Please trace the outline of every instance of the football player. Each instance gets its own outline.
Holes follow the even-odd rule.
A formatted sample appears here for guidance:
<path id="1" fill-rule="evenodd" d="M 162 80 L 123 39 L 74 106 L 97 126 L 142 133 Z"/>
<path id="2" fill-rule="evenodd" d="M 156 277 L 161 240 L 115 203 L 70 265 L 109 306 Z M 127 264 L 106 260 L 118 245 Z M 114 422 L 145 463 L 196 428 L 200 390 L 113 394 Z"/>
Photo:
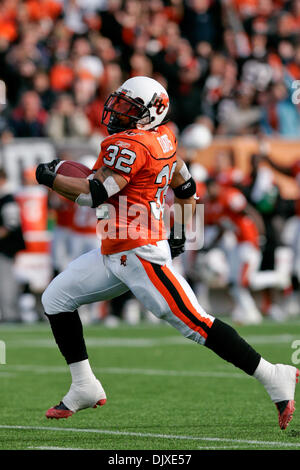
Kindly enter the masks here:
<path id="1" fill-rule="evenodd" d="M 244 195 L 236 188 L 226 185 L 222 174 L 221 184 L 219 179 L 207 179 L 207 197 L 205 201 L 205 223 L 219 225 L 221 236 L 226 230 L 235 234 L 236 242 L 233 246 L 223 246 L 229 265 L 229 276 L 230 292 L 235 301 L 235 306 L 232 316 L 232 320 L 240 324 L 259 324 L 262 320 L 261 315 L 251 294 L 250 289 L 258 291 L 268 287 L 274 287 L 283 289 L 289 286 L 289 277 L 278 271 L 273 270 L 259 271 L 261 256 L 259 245 L 259 234 L 260 217 L 248 203 Z"/>
<path id="2" fill-rule="evenodd" d="M 292 213 L 295 214 L 295 228 L 291 242 L 291 246 L 293 254 L 292 271 L 292 281 L 293 293 L 287 306 L 287 310 L 299 316 L 300 311 L 299 306 L 300 282 L 300 199 L 297 197 Z M 295 180 L 299 188 L 300 186 L 300 157 L 289 166 L 280 164 L 271 159 L 268 155 L 263 155 L 262 160 L 268 163 L 276 171 L 277 171 L 283 175 L 296 179 Z"/>
<path id="3" fill-rule="evenodd" d="M 169 99 L 166 90 L 156 81 L 150 78 L 137 76 L 125 81 L 118 90 L 110 95 L 105 104 L 101 121 L 107 126 L 110 135 L 102 141 L 100 154 L 94 168 L 96 172 L 93 179 L 74 178 L 55 174 L 56 161 L 39 165 L 36 172 L 37 181 L 79 204 L 96 208 L 104 203 L 109 204 L 109 217 L 100 222 L 102 237 L 101 251 L 97 249 L 83 255 L 71 263 L 65 271 L 53 279 L 41 298 L 57 344 L 70 368 L 72 383 L 69 390 L 60 403 L 46 411 L 47 418 L 65 418 L 82 409 L 104 405 L 106 401 L 106 394 L 100 382 L 94 375 L 88 359 L 81 321 L 77 310 L 80 305 L 112 298 L 130 290 L 142 304 L 156 316 L 167 321 L 186 337 L 210 349 L 248 374 L 255 377 L 263 384 L 279 412 L 279 424 L 282 429 L 286 428 L 294 413 L 294 395 L 298 372 L 294 366 L 268 363 L 231 327 L 203 310 L 185 279 L 174 270 L 171 260 L 184 251 L 186 214 L 192 210 L 175 212 L 174 222 L 168 242 L 162 218 L 165 194 L 169 186 L 174 190 L 176 208 L 195 208 L 195 183 L 183 161 L 176 157 L 176 139 L 164 122 L 169 106 Z M 137 215 L 140 211 L 138 230 L 134 229 Z"/>

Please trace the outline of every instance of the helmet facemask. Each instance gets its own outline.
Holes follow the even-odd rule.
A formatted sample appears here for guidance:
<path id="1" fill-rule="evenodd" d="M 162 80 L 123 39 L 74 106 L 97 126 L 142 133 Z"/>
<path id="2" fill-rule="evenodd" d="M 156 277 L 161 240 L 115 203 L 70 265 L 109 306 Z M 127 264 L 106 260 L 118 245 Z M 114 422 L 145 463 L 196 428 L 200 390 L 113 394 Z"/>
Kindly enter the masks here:
<path id="1" fill-rule="evenodd" d="M 143 100 L 139 98 L 132 99 L 123 92 L 114 92 L 109 96 L 104 105 L 104 108 L 102 116 L 102 123 L 107 126 L 109 134 L 112 134 L 124 131 L 124 130 L 136 128 L 138 124 L 145 125 L 151 123 L 150 111 L 148 107 L 144 105 Z"/>

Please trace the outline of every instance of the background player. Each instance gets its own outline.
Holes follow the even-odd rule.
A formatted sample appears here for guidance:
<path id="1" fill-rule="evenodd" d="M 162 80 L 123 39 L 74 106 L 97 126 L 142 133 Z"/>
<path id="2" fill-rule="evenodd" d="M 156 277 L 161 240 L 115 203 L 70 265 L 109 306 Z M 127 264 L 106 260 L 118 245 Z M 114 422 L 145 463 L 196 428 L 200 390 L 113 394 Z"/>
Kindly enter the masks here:
<path id="1" fill-rule="evenodd" d="M 293 254 L 292 273 L 292 279 L 293 295 L 287 307 L 288 310 L 298 315 L 300 312 L 299 304 L 300 282 L 300 197 L 295 202 L 294 209 L 294 213 L 297 218 L 292 239 L 291 246 Z M 267 154 L 261 156 L 262 161 L 269 163 L 272 168 L 284 175 L 295 179 L 300 188 L 300 159 L 297 159 L 292 165 L 288 166 L 279 164 L 270 158 Z"/>
<path id="2" fill-rule="evenodd" d="M 235 244 L 223 244 L 229 266 L 229 277 L 230 291 L 235 301 L 235 307 L 232 316 L 233 321 L 240 324 L 259 324 L 262 319 L 261 315 L 251 294 L 250 289 L 257 291 L 270 287 L 283 289 L 289 286 L 289 277 L 281 271 L 270 270 L 260 271 L 261 254 L 259 247 L 259 235 L 265 229 L 255 209 L 247 203 L 245 196 L 237 189 L 213 179 L 209 179 L 206 184 L 207 188 L 207 196 L 205 200 L 205 223 L 218 225 L 220 232 L 219 237 L 226 231 L 232 232 L 236 240 Z"/>

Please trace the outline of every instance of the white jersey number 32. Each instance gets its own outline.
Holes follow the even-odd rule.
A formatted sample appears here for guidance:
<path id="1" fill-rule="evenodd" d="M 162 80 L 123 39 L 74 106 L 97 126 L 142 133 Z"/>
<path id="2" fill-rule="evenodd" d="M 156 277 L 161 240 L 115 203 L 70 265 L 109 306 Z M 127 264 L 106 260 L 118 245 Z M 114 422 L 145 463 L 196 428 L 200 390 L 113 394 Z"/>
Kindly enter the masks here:
<path id="1" fill-rule="evenodd" d="M 173 176 L 177 162 L 175 161 L 172 166 L 171 171 L 169 165 L 165 165 L 159 173 L 155 181 L 156 184 L 162 184 L 164 179 L 165 181 L 164 186 L 159 187 L 156 193 L 155 197 L 155 201 L 150 202 L 151 211 L 156 220 L 160 220 L 163 215 L 164 211 L 165 198 L 168 187 L 171 180 Z"/>

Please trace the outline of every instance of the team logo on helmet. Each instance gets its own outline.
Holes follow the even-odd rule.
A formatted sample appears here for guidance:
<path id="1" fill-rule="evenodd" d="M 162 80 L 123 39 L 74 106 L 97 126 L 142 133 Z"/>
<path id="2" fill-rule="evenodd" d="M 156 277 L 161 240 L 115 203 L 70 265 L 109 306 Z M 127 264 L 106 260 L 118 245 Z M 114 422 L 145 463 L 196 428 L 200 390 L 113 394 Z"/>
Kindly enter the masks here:
<path id="1" fill-rule="evenodd" d="M 153 104 L 154 107 L 156 107 L 156 111 L 158 115 L 162 114 L 166 108 L 167 108 L 169 103 L 169 99 L 167 95 L 163 93 L 161 93 L 155 100 Z"/>

